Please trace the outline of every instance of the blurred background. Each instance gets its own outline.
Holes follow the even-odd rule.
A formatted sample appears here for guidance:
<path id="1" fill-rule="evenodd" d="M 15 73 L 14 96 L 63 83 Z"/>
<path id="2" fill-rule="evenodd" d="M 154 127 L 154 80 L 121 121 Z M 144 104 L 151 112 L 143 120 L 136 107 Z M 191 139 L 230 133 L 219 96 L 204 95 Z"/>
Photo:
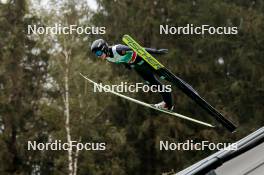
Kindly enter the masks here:
<path id="1" fill-rule="evenodd" d="M 213 151 L 159 151 L 159 141 L 183 142 L 187 140 L 218 142 L 234 142 L 264 125 L 264 99 L 264 1 L 242 0 L 194 0 L 190 1 L 176 0 L 163 1 L 159 0 L 95 0 L 0 0 L 0 174 L 27 174 L 36 175 L 40 174 L 99 175 L 160 174 L 180 170 L 209 155 Z M 133 83 L 142 81 L 133 70 L 127 70 L 123 66 L 107 63 L 97 59 L 90 51 L 90 44 L 94 39 L 103 38 L 111 45 L 121 43 L 121 39 L 124 34 L 129 34 L 145 47 L 168 48 L 169 54 L 156 58 L 175 74 L 191 84 L 206 100 L 239 126 L 236 133 L 231 134 L 224 129 L 210 129 L 160 113 L 156 113 L 148 109 L 107 93 L 93 93 L 93 87 L 80 76 L 80 72 L 94 80 L 106 84 L 120 84 L 121 80 Z M 159 35 L 159 25 L 184 26 L 189 23 L 199 26 L 205 24 L 213 26 L 237 26 L 239 30 L 238 35 Z M 81 142 L 107 142 L 106 151 L 27 151 L 27 144 L 29 140 L 46 143 L 56 140 L 67 142 L 74 140 Z M 27 34 L 27 25 L 52 26 L 56 24 L 106 27 L 106 35 L 41 35 Z M 177 112 L 211 123 L 216 121 L 178 89 L 174 87 L 174 95 Z M 145 93 L 132 93 L 127 95 L 149 103 L 161 101 L 159 94 Z"/>

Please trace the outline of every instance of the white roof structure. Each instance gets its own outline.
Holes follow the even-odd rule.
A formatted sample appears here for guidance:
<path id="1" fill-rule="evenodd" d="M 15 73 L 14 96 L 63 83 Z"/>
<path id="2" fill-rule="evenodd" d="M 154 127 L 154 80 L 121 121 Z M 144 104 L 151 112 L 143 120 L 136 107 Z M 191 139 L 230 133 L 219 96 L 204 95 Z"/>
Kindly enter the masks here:
<path id="1" fill-rule="evenodd" d="M 174 175 L 259 175 L 264 174 L 264 127 L 261 128 L 242 139 L 237 142 L 238 148 L 237 150 L 221 150 L 206 158 L 179 172 Z"/>

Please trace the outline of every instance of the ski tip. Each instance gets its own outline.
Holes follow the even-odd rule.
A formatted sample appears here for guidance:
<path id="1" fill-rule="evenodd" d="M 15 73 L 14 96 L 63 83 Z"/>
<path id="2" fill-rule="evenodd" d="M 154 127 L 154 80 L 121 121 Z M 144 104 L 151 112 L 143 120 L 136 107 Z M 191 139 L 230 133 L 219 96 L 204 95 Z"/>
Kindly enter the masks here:
<path id="1" fill-rule="evenodd" d="M 214 128 L 217 127 L 208 123 L 203 124 L 211 128 Z"/>
<path id="2" fill-rule="evenodd" d="M 229 132 L 234 133 L 235 133 L 237 128 L 233 123 L 229 123 L 229 125 L 223 126 L 227 129 L 228 129 Z"/>
<path id="3" fill-rule="evenodd" d="M 215 128 L 216 126 L 209 124 L 208 126 L 212 128 Z"/>
<path id="4" fill-rule="evenodd" d="M 233 134 L 237 132 L 237 130 L 235 130 L 231 132 Z"/>
<path id="5" fill-rule="evenodd" d="M 237 127 L 236 127 L 231 130 L 229 130 L 232 134 L 237 132 L 236 128 L 237 130 Z"/>

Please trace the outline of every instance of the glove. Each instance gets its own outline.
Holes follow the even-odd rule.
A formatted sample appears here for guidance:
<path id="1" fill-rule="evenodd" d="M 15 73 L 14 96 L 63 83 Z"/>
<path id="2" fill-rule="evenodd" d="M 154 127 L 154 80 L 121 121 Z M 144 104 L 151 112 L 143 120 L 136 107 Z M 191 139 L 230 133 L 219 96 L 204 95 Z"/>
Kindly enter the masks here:
<path id="1" fill-rule="evenodd" d="M 157 50 L 160 54 L 167 54 L 168 53 L 168 49 L 161 49 Z"/>

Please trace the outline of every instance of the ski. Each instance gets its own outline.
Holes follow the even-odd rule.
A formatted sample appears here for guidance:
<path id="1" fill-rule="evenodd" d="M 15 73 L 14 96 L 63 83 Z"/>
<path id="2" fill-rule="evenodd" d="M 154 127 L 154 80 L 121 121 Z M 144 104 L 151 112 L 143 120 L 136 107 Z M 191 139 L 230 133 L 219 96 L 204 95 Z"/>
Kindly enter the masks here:
<path id="1" fill-rule="evenodd" d="M 113 91 L 110 89 L 108 89 L 102 85 L 97 83 L 80 73 L 81 76 L 89 82 L 97 86 L 98 86 L 106 91 L 125 99 L 140 105 L 156 110 L 160 112 L 162 112 L 170 115 L 173 116 L 183 119 L 199 124 L 209 127 L 214 127 L 214 126 L 208 123 L 198 120 L 182 115 L 172 111 L 166 110 L 161 109 L 154 107 L 154 105 L 143 102 L 127 96 L 117 92 Z"/>
<path id="2" fill-rule="evenodd" d="M 193 100 L 201 107 L 207 111 L 212 116 L 227 129 L 231 132 L 235 131 L 236 127 L 233 123 L 226 118 L 218 111 L 213 107 L 205 100 L 187 83 L 175 75 L 171 72 L 150 54 L 141 46 L 131 37 L 128 35 L 124 35 L 122 39 L 125 44 L 127 45 L 141 57 L 151 66 L 157 71 L 157 73 L 160 77 L 164 77 L 165 79 L 166 80 L 172 83 L 185 93 L 188 96 Z"/>

